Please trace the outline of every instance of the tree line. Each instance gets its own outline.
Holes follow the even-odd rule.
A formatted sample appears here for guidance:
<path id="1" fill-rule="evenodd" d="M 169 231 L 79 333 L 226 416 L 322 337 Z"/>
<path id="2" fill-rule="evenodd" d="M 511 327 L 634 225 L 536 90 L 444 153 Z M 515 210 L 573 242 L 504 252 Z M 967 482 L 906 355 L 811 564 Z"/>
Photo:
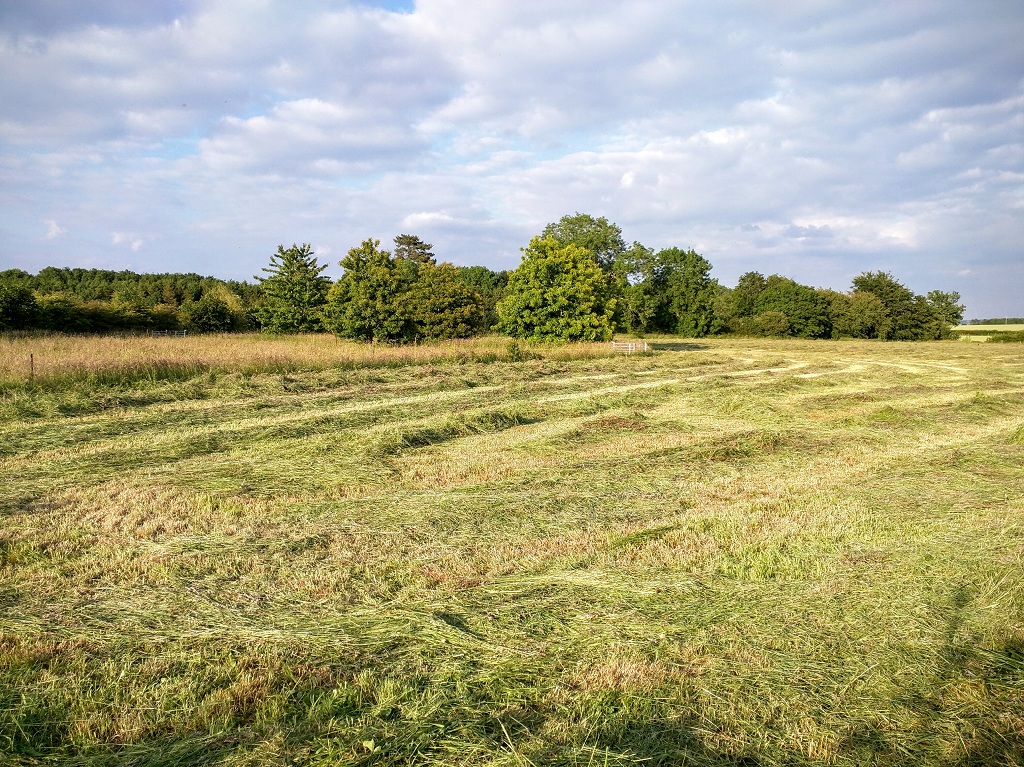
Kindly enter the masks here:
<path id="1" fill-rule="evenodd" d="M 195 274 L 139 274 L 129 271 L 46 267 L 34 276 L 22 270 L 14 269 L 0 272 L 0 329 L 34 329 L 74 333 L 185 329 L 201 330 L 239 331 L 249 329 L 247 308 L 256 298 L 255 287 L 244 282 L 227 281 Z"/>
<path id="2" fill-rule="evenodd" d="M 1009 325 L 1024 324 L 1024 318 L 1018 317 L 1000 317 L 998 318 L 991 318 L 971 319 L 965 324 L 972 325 L 979 325 L 1000 324 Z"/>
<path id="3" fill-rule="evenodd" d="M 309 244 L 280 246 L 254 283 L 227 281 L 191 274 L 139 275 L 135 273 L 47 267 L 34 276 L 20 270 L 0 271 L 0 330 L 39 329 L 66 332 L 93 332 L 182 329 L 204 332 L 261 331 L 271 333 L 329 332 L 355 340 L 398 343 L 464 337 L 495 331 L 530 340 L 609 340 L 615 332 L 700 337 L 723 333 L 775 337 L 922 340 L 947 338 L 964 313 L 958 293 L 937 291 L 918 296 L 885 271 L 858 274 L 847 292 L 807 286 L 783 276 L 747 272 L 732 289 L 711 278 L 711 264 L 695 250 L 672 247 L 656 251 L 637 242 L 627 245 L 618 226 L 604 218 L 576 212 L 546 226 L 524 249 L 520 265 L 512 272 L 496 272 L 481 266 L 461 267 L 437 260 L 430 244 L 411 234 L 399 234 L 389 250 L 373 237 L 352 248 L 340 262 L 342 277 L 332 283 Z"/>
<path id="4" fill-rule="evenodd" d="M 137 332 L 153 330 L 188 330 L 194 332 L 316 332 L 338 327 L 342 317 L 322 315 L 331 285 L 307 244 L 286 249 L 281 246 L 271 259 L 270 278 L 256 278 L 255 282 L 231 281 L 191 274 L 138 274 L 130 271 L 45 267 L 36 276 L 17 268 L 0 272 L 0 330 L 40 330 L 75 333 Z M 482 266 L 456 267 L 450 264 L 437 265 L 429 245 L 408 234 L 396 238 L 400 245 L 416 243 L 416 255 L 426 261 L 419 280 L 420 263 L 403 257 L 400 268 L 380 275 L 380 258 L 369 258 L 368 272 L 387 282 L 400 275 L 395 287 L 410 288 L 416 283 L 416 290 L 402 300 L 404 315 L 415 305 L 421 307 L 402 332 L 387 334 L 387 340 L 410 340 L 419 337 L 451 337 L 476 333 L 491 328 L 496 321 L 494 307 L 507 279 L 507 272 L 496 272 Z M 464 320 L 450 328 L 438 323 L 438 300 L 461 290 L 472 292 L 472 305 L 463 309 Z M 376 325 L 368 337 L 382 337 L 383 325 Z M 388 321 L 394 322 L 395 308 L 388 308 Z M 399 247 L 395 251 L 403 256 L 409 255 Z M 318 279 L 308 279 L 312 271 Z"/>
<path id="5" fill-rule="evenodd" d="M 886 340 L 923 340 L 949 338 L 952 327 L 962 320 L 964 310 L 957 292 L 930 291 L 926 296 L 916 295 L 887 272 L 866 272 L 855 277 L 849 292 L 806 286 L 782 275 L 743 274 L 734 289 L 722 285 L 710 275 L 712 265 L 695 250 L 672 247 L 656 251 L 637 242 L 627 245 L 618 226 L 604 219 L 576 213 L 549 225 L 525 248 L 521 265 L 510 275 L 505 297 L 498 303 L 499 329 L 515 336 L 533 339 L 608 340 L 616 330 L 635 334 L 664 333 L 693 338 L 725 333 L 761 336 L 813 338 L 874 338 Z"/>

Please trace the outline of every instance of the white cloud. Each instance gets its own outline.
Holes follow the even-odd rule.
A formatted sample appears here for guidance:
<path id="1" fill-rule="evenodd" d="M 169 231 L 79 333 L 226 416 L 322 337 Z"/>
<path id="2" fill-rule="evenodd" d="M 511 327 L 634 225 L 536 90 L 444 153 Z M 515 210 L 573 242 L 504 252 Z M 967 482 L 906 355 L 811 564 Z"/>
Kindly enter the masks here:
<path id="1" fill-rule="evenodd" d="M 115 245 L 127 245 L 133 253 L 138 252 L 145 243 L 145 240 L 137 236 L 122 232 L 111 232 L 111 243 Z"/>
<path id="2" fill-rule="evenodd" d="M 269 114 L 243 119 L 227 117 L 212 137 L 199 141 L 200 156 L 211 170 L 221 173 L 244 172 L 268 172 L 286 175 L 321 175 L 334 177 L 377 171 L 385 161 L 394 162 L 407 158 L 423 147 L 423 141 L 410 130 L 368 110 L 348 107 L 319 99 L 304 99 L 278 103 Z"/>
<path id="3" fill-rule="evenodd" d="M 401 222 L 401 227 L 412 227 L 412 228 L 439 223 L 448 223 L 454 221 L 453 217 L 446 212 L 434 211 L 425 211 L 410 214 L 404 217 Z"/>
<path id="4" fill-rule="evenodd" d="M 41 219 L 42 223 L 45 224 L 47 230 L 45 235 L 45 239 L 50 240 L 54 239 L 64 234 L 64 230 L 54 219 Z"/>
<path id="5" fill-rule="evenodd" d="M 0 100 L 0 173 L 6 216 L 0 258 L 32 269 L 60 261 L 118 266 L 134 251 L 140 268 L 194 270 L 244 278 L 257 272 L 278 244 L 313 240 L 324 255 L 415 228 L 444 260 L 514 267 L 520 246 L 546 223 L 574 210 L 609 216 L 628 236 L 654 246 L 680 245 L 702 249 L 726 283 L 751 268 L 843 288 L 863 268 L 886 268 L 921 288 L 955 289 L 958 272 L 971 270 L 967 311 L 1013 311 L 1024 291 L 1019 245 L 1024 237 L 1024 61 L 1020 52 L 1024 21 L 1010 3 L 856 3 L 721 4 L 707 0 L 570 0 L 566 2 L 419 0 L 408 14 L 352 3 L 304 6 L 236 0 L 195 0 L 139 5 L 87 0 L 63 11 L 51 0 L 0 11 Z"/>

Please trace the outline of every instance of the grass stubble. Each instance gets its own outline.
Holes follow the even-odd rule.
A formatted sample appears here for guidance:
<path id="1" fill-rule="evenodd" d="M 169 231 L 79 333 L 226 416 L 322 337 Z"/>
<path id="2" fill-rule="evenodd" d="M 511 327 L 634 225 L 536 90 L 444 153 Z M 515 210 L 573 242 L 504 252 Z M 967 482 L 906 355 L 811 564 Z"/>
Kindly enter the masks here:
<path id="1" fill-rule="evenodd" d="M 653 355 L 612 357 L 597 349 L 508 351 L 498 340 L 471 349 L 374 350 L 375 359 L 342 359 L 314 339 L 274 340 L 273 353 L 243 348 L 251 339 L 212 339 L 201 369 L 172 376 L 131 374 L 168 351 L 130 350 L 131 365 L 61 338 L 68 362 L 30 383 L 7 374 L 0 414 L 0 751 L 9 764 L 154 765 L 382 764 L 563 765 L 1024 764 L 1024 356 L 1005 345 L 721 340 L 655 343 Z"/>

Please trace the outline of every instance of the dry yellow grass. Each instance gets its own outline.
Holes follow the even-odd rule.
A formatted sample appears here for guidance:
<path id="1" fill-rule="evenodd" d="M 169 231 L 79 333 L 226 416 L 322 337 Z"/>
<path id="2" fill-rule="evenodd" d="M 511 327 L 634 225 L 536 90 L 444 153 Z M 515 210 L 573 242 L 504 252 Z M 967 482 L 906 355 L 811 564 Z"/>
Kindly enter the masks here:
<path id="1" fill-rule="evenodd" d="M 260 334 L 213 334 L 184 337 L 114 336 L 80 336 L 56 334 L 0 334 L 0 382 L 24 382 L 29 378 L 31 355 L 36 379 L 43 382 L 50 377 L 129 374 L 156 366 L 164 368 L 180 368 L 188 372 L 207 370 L 226 372 L 324 369 L 373 365 L 425 364 L 443 360 L 471 360 L 475 358 L 503 358 L 508 356 L 509 338 L 496 336 L 408 345 L 387 345 L 360 343 L 338 339 L 330 335 L 276 336 Z M 529 347 L 529 351 L 551 359 L 576 359 L 612 353 L 605 343 Z"/>

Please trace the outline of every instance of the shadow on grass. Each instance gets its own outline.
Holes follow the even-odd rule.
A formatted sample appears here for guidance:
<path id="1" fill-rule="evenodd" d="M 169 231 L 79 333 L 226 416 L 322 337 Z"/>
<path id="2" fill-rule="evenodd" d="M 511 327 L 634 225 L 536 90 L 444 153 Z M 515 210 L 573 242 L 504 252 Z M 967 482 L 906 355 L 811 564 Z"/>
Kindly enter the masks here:
<path id="1" fill-rule="evenodd" d="M 981 767 L 985 765 L 1024 765 L 1024 733 L 1014 724 L 1024 712 L 1021 693 L 1024 688 L 1024 641 L 1014 638 L 994 650 L 979 647 L 963 634 L 966 610 L 971 600 L 967 588 L 961 584 L 954 592 L 949 605 L 944 636 L 934 673 L 893 702 L 910 713 L 916 724 L 911 733 L 905 729 L 894 732 L 888 722 L 881 719 L 858 726 L 843 743 L 844 755 L 864 764 L 918 764 L 939 767 Z M 957 687 L 971 688 L 975 697 L 965 706 Z"/>
<path id="2" fill-rule="evenodd" d="M 242 745 L 237 739 L 233 742 L 217 741 L 212 736 L 192 735 L 151 741 L 123 746 L 99 747 L 86 748 L 79 751 L 66 750 L 58 756 L 52 752 L 31 750 L 21 755 L 11 754 L 13 761 L 3 763 L 14 765 L 65 764 L 87 767 L 178 767 L 219 764 L 231 758 L 238 759 L 248 752 L 258 752 L 261 743 L 255 739 Z"/>
<path id="3" fill-rule="evenodd" d="M 730 753 L 708 742 L 706 731 L 707 724 L 694 719 L 644 719 L 620 722 L 623 732 L 617 737 L 600 739 L 584 754 L 577 753 L 568 758 L 549 760 L 547 764 L 582 765 L 643 765 L 647 767 L 672 767 L 685 764 L 695 767 L 758 767 L 763 764 L 776 764 L 778 760 L 751 752 Z M 786 760 L 796 764 L 799 760 L 799 754 L 787 754 Z M 534 763 L 546 763 L 543 759 Z"/>
<path id="4" fill-rule="evenodd" d="M 710 348 L 706 345 L 692 342 L 678 341 L 648 341 L 648 348 L 652 351 L 665 351 L 684 352 L 701 351 Z"/>

